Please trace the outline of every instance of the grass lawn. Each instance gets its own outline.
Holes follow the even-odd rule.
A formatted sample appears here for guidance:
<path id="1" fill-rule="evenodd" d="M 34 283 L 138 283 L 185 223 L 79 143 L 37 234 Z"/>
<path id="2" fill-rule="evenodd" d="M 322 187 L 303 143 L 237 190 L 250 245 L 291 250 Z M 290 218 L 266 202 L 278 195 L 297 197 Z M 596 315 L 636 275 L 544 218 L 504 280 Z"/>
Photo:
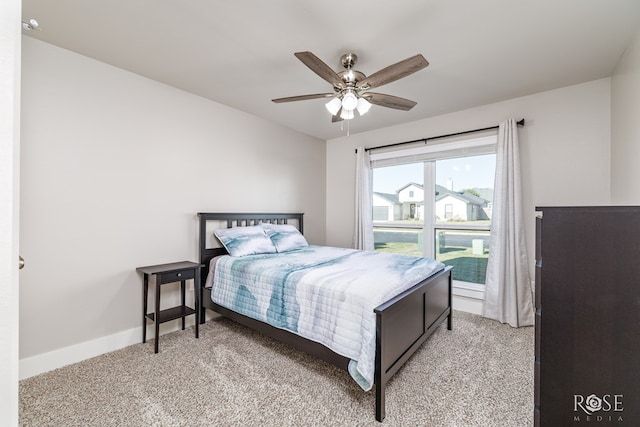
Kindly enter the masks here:
<path id="1" fill-rule="evenodd" d="M 377 251 L 394 253 L 417 256 L 422 256 L 422 251 L 417 243 L 407 242 L 389 242 L 385 243 L 375 243 L 375 250 Z"/>
<path id="2" fill-rule="evenodd" d="M 442 249 L 436 256 L 437 259 L 447 265 L 454 266 L 453 279 L 468 282 L 481 284 L 485 283 L 486 270 L 488 258 L 488 254 L 480 255 L 474 255 L 471 248 L 463 247 L 454 247 L 450 246 Z M 389 242 L 385 243 L 375 243 L 375 250 L 416 256 L 422 256 L 422 252 L 417 243 L 405 242 Z"/>

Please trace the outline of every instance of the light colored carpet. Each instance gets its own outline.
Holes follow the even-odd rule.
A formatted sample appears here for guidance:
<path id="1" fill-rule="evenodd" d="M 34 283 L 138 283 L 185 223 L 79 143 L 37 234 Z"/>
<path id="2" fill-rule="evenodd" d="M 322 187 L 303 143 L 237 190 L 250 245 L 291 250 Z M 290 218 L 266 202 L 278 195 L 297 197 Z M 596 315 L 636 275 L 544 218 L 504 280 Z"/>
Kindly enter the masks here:
<path id="1" fill-rule="evenodd" d="M 20 381 L 20 425 L 25 426 L 373 426 L 479 426 L 524 427 L 533 425 L 533 380 L 534 336 L 532 327 L 516 329 L 471 314 L 455 311 L 452 332 L 443 324 L 387 385 L 386 419 L 382 425 L 375 421 L 375 391 L 363 392 L 346 372 L 283 345 L 225 319 L 212 320 L 201 326 L 200 339 L 194 339 L 192 328 L 161 336 L 159 354 L 153 354 L 153 340 Z"/>

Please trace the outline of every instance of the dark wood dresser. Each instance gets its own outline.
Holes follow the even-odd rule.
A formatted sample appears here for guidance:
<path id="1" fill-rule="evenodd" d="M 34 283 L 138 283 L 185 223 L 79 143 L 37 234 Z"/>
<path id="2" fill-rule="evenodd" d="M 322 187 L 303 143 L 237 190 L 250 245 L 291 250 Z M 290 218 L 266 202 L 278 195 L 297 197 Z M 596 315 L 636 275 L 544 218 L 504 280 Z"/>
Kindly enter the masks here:
<path id="1" fill-rule="evenodd" d="M 536 228 L 536 261 L 535 388 L 534 426 L 548 427 L 586 425 L 599 425 L 640 426 L 640 207 L 539 207 Z"/>

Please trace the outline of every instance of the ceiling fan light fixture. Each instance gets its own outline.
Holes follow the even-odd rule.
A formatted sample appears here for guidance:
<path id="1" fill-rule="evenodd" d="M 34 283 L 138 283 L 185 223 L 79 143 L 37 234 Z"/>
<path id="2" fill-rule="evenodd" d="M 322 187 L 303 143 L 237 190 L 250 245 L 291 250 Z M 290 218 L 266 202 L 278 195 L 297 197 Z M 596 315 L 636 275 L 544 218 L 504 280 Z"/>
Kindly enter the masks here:
<path id="1" fill-rule="evenodd" d="M 351 90 L 347 90 L 344 95 L 342 101 L 342 106 L 343 110 L 351 111 L 351 112 L 356 108 L 358 103 L 358 99 L 355 94 Z"/>
<path id="2" fill-rule="evenodd" d="M 355 116 L 355 114 L 353 110 L 347 110 L 343 108 L 341 113 L 340 116 L 343 120 L 350 120 L 354 118 Z"/>
<path id="3" fill-rule="evenodd" d="M 335 116 L 338 112 L 342 106 L 342 102 L 341 101 L 338 97 L 335 97 L 325 104 L 326 109 L 330 112 L 332 116 Z"/>
<path id="4" fill-rule="evenodd" d="M 362 97 L 360 97 L 357 102 L 357 107 L 356 107 L 358 112 L 361 116 L 368 112 L 371 107 L 372 104 Z"/>
<path id="5" fill-rule="evenodd" d="M 27 31 L 36 30 L 40 31 L 39 24 L 36 19 L 31 18 L 27 21 L 22 20 L 22 28 Z"/>

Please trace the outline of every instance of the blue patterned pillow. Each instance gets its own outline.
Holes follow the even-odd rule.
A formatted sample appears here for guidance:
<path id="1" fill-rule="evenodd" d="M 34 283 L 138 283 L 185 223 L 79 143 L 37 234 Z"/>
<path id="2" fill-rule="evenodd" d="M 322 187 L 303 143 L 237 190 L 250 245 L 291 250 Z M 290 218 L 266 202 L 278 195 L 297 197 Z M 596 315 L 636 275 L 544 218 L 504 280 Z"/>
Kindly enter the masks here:
<path id="1" fill-rule="evenodd" d="M 275 253 L 276 249 L 272 242 L 266 234 L 264 229 L 259 226 L 248 226 L 246 227 L 236 227 L 232 228 L 215 230 L 214 233 L 231 256 L 238 257 L 248 255 L 267 253 Z"/>
<path id="2" fill-rule="evenodd" d="M 262 227 L 266 230 L 266 234 L 271 240 L 277 251 L 278 252 L 284 252 L 299 248 L 308 246 L 308 243 L 302 234 L 293 225 L 262 223 Z"/>

